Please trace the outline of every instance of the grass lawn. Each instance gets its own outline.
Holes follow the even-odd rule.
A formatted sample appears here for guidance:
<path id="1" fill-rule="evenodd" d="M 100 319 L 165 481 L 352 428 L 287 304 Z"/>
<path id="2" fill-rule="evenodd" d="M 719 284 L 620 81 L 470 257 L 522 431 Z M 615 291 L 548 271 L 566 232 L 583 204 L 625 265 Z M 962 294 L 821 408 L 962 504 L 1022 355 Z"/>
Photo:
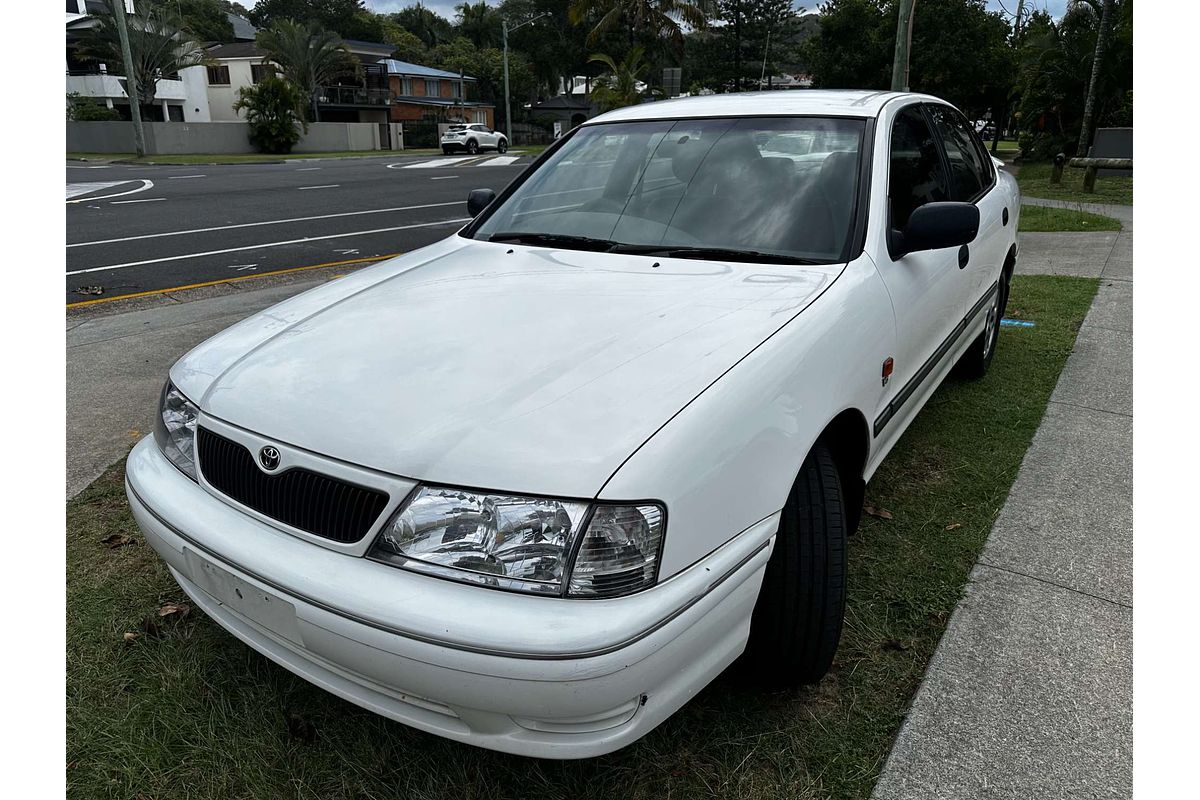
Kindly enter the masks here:
<path id="1" fill-rule="evenodd" d="M 1083 179 L 1085 170 L 1065 166 L 1061 184 L 1050 184 L 1053 164 L 1049 162 L 1022 162 L 1016 176 L 1023 195 L 1034 197 L 1069 200 L 1081 202 L 1122 204 L 1129 205 L 1133 203 L 1133 177 L 1098 177 L 1095 184 L 1095 192 L 1090 194 L 1083 191 Z"/>
<path id="2" fill-rule="evenodd" d="M 1019 230 L 1026 232 L 1095 231 L 1113 231 L 1122 230 L 1120 222 L 1110 217 L 1077 210 L 1022 204 Z"/>
<path id="3" fill-rule="evenodd" d="M 1011 486 L 1097 287 L 1096 280 L 1065 277 L 1017 277 L 1008 315 L 1037 321 L 1034 328 L 1003 328 L 992 372 L 981 382 L 950 381 L 938 391 L 868 487 L 867 504 L 892 512 L 892 520 L 867 517 L 850 546 L 851 570 L 846 629 L 833 671 L 818 687 L 763 693 L 728 672 L 642 741 L 614 754 L 582 762 L 540 761 L 496 754 L 420 733 L 336 699 L 261 657 L 195 610 L 181 620 L 156 616 L 161 606 L 187 600 L 139 534 L 127 509 L 119 465 L 67 504 L 67 785 L 70 798 L 488 798 L 709 798 L 867 798 L 983 542 Z M 157 620 L 158 635 L 122 640 L 149 618 Z M 131 536 L 135 542 L 111 549 L 104 542 L 110 536 Z"/>

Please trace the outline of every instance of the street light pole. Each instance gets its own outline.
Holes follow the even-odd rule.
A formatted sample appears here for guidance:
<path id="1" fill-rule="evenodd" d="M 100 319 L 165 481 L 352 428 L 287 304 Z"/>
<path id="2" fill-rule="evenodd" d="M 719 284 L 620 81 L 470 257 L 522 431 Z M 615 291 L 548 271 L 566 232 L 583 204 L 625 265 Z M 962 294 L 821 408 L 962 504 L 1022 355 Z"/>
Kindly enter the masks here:
<path id="1" fill-rule="evenodd" d="M 512 142 L 511 117 L 511 109 L 509 83 L 508 45 L 508 35 L 510 31 L 515 30 L 532 23 L 543 17 L 548 16 L 550 12 L 544 12 L 510 28 L 507 21 L 502 19 L 503 68 L 505 107 L 506 139 L 511 147 Z"/>
<path id="2" fill-rule="evenodd" d="M 126 81 L 126 92 L 129 100 L 134 132 L 135 149 L 138 157 L 145 157 L 145 142 L 139 103 L 137 81 L 133 67 L 133 62 L 126 24 L 126 6 L 124 0 L 113 0 L 112 5 L 114 19 L 120 41 Z"/>

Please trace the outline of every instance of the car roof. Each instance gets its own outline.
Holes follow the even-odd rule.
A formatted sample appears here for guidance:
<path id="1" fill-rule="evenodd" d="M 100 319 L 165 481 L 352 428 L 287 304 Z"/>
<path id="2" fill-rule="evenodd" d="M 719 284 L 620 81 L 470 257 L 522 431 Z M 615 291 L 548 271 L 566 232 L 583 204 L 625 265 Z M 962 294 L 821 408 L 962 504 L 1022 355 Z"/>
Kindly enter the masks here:
<path id="1" fill-rule="evenodd" d="M 586 125 L 611 122 L 656 119 L 741 116 L 814 115 L 848 117 L 875 117 L 889 101 L 907 97 L 926 101 L 945 102 L 929 95 L 875 90 L 822 90 L 800 89 L 721 94 L 648 102 L 615 110 L 586 121 Z"/>

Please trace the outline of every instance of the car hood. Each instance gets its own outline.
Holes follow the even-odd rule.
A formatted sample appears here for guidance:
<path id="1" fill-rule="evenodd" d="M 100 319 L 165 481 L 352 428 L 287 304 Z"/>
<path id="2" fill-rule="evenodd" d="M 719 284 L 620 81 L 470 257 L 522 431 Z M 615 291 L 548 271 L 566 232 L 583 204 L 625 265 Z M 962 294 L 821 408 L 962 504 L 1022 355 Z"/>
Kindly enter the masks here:
<path id="1" fill-rule="evenodd" d="M 425 481 L 518 492 L 591 497 L 645 440 L 748 353 L 795 316 L 841 273 L 841 266 L 757 265 L 619 255 L 479 242 L 457 237 L 340 279 L 251 317 L 196 348 L 172 368 L 173 382 L 208 414 L 271 438 L 355 464 Z"/>

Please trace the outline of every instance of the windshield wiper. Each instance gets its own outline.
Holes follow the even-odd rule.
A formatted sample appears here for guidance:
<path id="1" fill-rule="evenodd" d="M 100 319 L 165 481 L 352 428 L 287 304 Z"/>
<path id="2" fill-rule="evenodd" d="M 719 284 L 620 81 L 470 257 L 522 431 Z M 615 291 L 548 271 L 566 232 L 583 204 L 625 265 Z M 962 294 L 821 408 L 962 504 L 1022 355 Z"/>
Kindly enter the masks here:
<path id="1" fill-rule="evenodd" d="M 489 242 L 509 242 L 539 246 L 557 246 L 573 249 L 599 251 L 607 251 L 616 245 L 614 241 L 583 236 L 566 234 L 510 231 L 494 233 L 487 238 Z"/>
<path id="2" fill-rule="evenodd" d="M 616 244 L 608 251 L 613 253 L 643 255 L 656 255 L 673 258 L 703 259 L 751 262 L 808 265 L 820 265 L 826 262 L 777 253 L 767 253 L 751 250 L 682 246 L 623 244 Z"/>

